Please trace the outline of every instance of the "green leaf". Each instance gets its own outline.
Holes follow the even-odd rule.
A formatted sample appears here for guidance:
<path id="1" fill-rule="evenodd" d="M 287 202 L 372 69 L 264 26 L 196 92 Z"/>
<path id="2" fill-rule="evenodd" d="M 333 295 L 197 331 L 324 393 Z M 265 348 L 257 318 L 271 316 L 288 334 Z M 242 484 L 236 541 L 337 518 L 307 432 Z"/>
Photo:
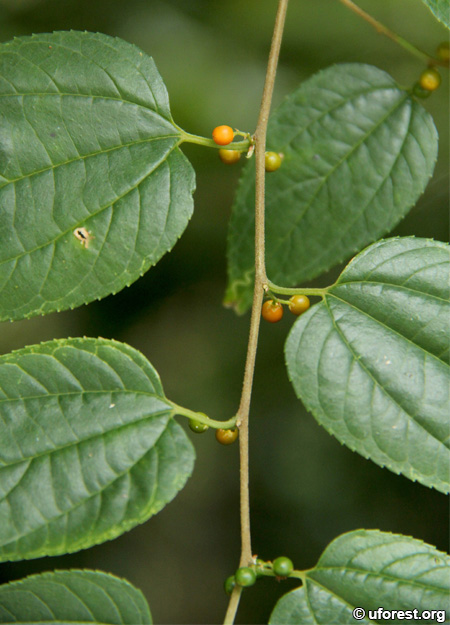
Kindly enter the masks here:
<path id="1" fill-rule="evenodd" d="M 88 623 L 97 623 L 103 625 L 150 625 L 152 620 L 148 605 L 142 593 L 127 581 L 105 573 L 86 570 L 71 570 L 51 572 L 30 576 L 24 579 L 0 586 L 0 623 L 5 624 L 25 625 L 31 623 L 45 625 L 52 623 L 64 624 L 79 623 L 84 625 Z"/>
<path id="2" fill-rule="evenodd" d="M 267 148 L 285 154 L 283 164 L 277 172 L 266 174 L 266 262 L 269 279 L 281 285 L 291 286 L 315 277 L 391 230 L 417 201 L 433 171 L 437 153 L 437 133 L 431 116 L 384 72 L 372 66 L 358 64 L 335 65 L 306 80 L 274 113 L 269 120 Z M 249 162 L 244 170 L 232 212 L 228 238 L 228 268 L 229 280 L 225 303 L 235 306 L 238 312 L 244 312 L 251 304 L 254 269 L 254 163 Z"/>
<path id="3" fill-rule="evenodd" d="M 449 0 L 423 0 L 424 4 L 430 9 L 437 19 L 443 23 L 450 30 L 450 4 Z"/>
<path id="4" fill-rule="evenodd" d="M 0 560 L 15 560 L 72 552 L 114 538 L 159 512 L 183 487 L 193 468 L 194 450 L 183 430 L 172 418 L 172 406 L 165 397 L 158 374 L 141 354 L 125 344 L 102 339 L 71 339 L 53 341 L 25 348 L 0 358 Z"/>
<path id="5" fill-rule="evenodd" d="M 269 621 L 270 625 L 331 624 L 384 623 L 389 615 L 381 616 L 371 615 L 369 620 L 368 610 L 378 610 L 381 605 L 384 611 L 402 610 L 411 612 L 408 616 L 403 615 L 398 619 L 391 615 L 391 622 L 399 623 L 406 619 L 410 623 L 416 609 L 419 617 L 413 620 L 417 623 L 423 611 L 438 610 L 441 621 L 423 614 L 423 623 L 446 622 L 445 614 L 450 608 L 450 559 L 448 555 L 425 543 L 410 537 L 371 530 L 357 530 L 338 537 L 325 550 L 315 567 L 305 572 L 304 586 L 284 595 L 277 603 Z M 356 607 L 363 608 L 366 614 L 364 619 L 354 619 L 352 612 Z"/>
<path id="6" fill-rule="evenodd" d="M 288 337 L 285 350 L 288 373 L 297 394 L 319 423 L 348 447 L 382 466 L 444 492 L 450 491 L 449 416 L 450 412 L 449 397 L 450 380 L 449 353 L 449 246 L 443 243 L 417 238 L 394 238 L 375 243 L 353 259 L 333 286 L 328 289 L 322 302 L 314 306 L 295 323 Z"/>
<path id="7" fill-rule="evenodd" d="M 0 320 L 22 318 L 75 307 L 118 291 L 133 282 L 172 248 L 185 229 L 193 209 L 194 172 L 179 148 L 183 133 L 172 121 L 166 89 L 152 59 L 136 47 L 116 38 L 84 32 L 59 32 L 20 38 L 0 46 Z M 74 233 L 79 227 L 90 233 L 87 249 Z"/>

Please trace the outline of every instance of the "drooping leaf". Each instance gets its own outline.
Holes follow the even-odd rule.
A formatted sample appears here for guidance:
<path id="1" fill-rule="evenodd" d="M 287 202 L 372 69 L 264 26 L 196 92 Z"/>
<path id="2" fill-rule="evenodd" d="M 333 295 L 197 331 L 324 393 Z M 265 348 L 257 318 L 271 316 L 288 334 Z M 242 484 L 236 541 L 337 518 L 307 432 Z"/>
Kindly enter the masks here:
<path id="1" fill-rule="evenodd" d="M 116 537 L 160 511 L 184 485 L 193 468 L 194 451 L 182 428 L 172 419 L 171 406 L 165 396 L 157 373 L 140 353 L 125 344 L 102 339 L 71 339 L 53 341 L 25 348 L 0 358 L 0 560 L 15 560 L 72 552 Z"/>
<path id="2" fill-rule="evenodd" d="M 119 39 L 99 34 L 71 31 L 25 37 L 0 45 L 0 320 L 17 319 L 74 307 L 115 292 L 132 283 L 174 245 L 183 232 L 192 213 L 192 194 L 195 184 L 194 172 L 179 148 L 182 132 L 172 121 L 166 89 L 152 59 L 135 47 Z"/>
<path id="3" fill-rule="evenodd" d="M 405 612 L 398 620 L 391 614 L 390 622 L 400 623 L 404 618 L 411 622 L 418 622 L 418 617 L 414 618 L 414 609 L 424 624 L 438 622 L 436 612 L 433 618 L 423 611 L 439 610 L 439 622 L 447 622 L 444 611 L 450 612 L 450 559 L 448 555 L 425 543 L 410 537 L 371 530 L 357 530 L 340 536 L 329 545 L 321 556 L 316 566 L 305 573 L 306 578 L 305 585 L 284 595 L 277 603 L 269 621 L 270 625 L 324 624 L 322 625 L 386 622 L 387 612 L 384 617 L 372 615 L 369 620 L 369 611 L 375 611 L 381 607 L 386 611 L 399 610 Z M 366 617 L 355 619 L 352 613 L 355 608 L 362 608 Z"/>
<path id="4" fill-rule="evenodd" d="M 450 400 L 449 333 L 450 317 L 449 294 L 449 246 L 443 243 L 419 238 L 394 238 L 375 243 L 353 259 L 333 286 L 328 289 L 322 302 L 314 306 L 295 322 L 286 342 L 286 360 L 289 376 L 298 396 L 320 424 L 348 447 L 382 466 L 444 492 L 449 492 L 450 447 Z"/>
<path id="5" fill-rule="evenodd" d="M 437 133 L 430 115 L 384 72 L 374 67 L 360 64 L 347 64 L 330 67 L 304 82 L 269 118 L 267 148 L 285 154 L 280 170 L 266 175 L 266 264 L 269 278 L 277 284 L 291 286 L 313 278 L 391 230 L 417 201 L 433 171 L 437 153 Z M 254 268 L 254 162 L 249 162 L 245 167 L 232 211 L 228 240 L 228 268 L 229 280 L 225 303 L 235 306 L 238 312 L 244 312 L 251 303 Z"/>
<path id="6" fill-rule="evenodd" d="M 423 0 L 424 4 L 431 10 L 437 19 L 443 23 L 446 27 L 450 29 L 450 4 L 449 0 Z"/>
<path id="7" fill-rule="evenodd" d="M 90 623 L 105 625 L 151 625 L 152 621 L 149 607 L 142 593 L 127 581 L 102 572 L 85 570 L 69 570 L 44 573 L 28 577 L 24 579 L 0 586 L 0 623 L 22 625 L 31 623 L 45 625 L 52 623 L 65 624 L 79 623 L 84 625 Z"/>

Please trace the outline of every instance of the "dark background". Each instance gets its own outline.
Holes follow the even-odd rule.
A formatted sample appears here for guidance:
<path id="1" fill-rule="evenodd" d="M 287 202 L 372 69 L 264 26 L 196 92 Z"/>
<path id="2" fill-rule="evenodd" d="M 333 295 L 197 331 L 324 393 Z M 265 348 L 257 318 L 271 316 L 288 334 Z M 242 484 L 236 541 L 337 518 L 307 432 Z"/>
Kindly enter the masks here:
<path id="1" fill-rule="evenodd" d="M 142 350 L 159 372 L 169 399 L 222 420 L 234 415 L 239 402 L 250 316 L 238 317 L 221 306 L 226 276 L 226 233 L 232 199 L 241 166 L 224 167 L 212 150 L 190 145 L 182 147 L 197 171 L 194 217 L 176 248 L 129 289 L 80 309 L 14 323 L 0 323 L 0 354 L 51 338 L 88 335 L 115 338 Z M 327 544 L 339 534 L 357 528 L 374 528 L 411 535 L 447 550 L 448 510 L 447 497 L 379 467 L 344 448 L 325 432 L 303 408 L 287 380 L 282 345 L 294 318 L 287 314 L 280 324 L 262 327 L 251 415 L 251 491 L 253 550 L 264 559 L 289 554 L 298 569 L 312 567 Z M 189 132 L 209 137 L 213 127 L 223 123 L 253 132 L 261 95 L 276 5 L 275 0 L 0 0 L 0 41 L 6 41 L 14 36 L 63 29 L 99 31 L 126 39 L 152 55 L 168 87 L 174 120 Z M 108 571 L 127 578 L 146 594 L 156 623 L 221 623 L 228 601 L 222 589 L 223 580 L 236 569 L 239 557 L 238 446 L 218 446 L 211 431 L 202 436 L 191 435 L 198 455 L 193 476 L 175 500 L 153 519 L 116 540 L 69 556 L 0 564 L 0 582 L 16 579 L 30 573 L 57 568 L 86 567 Z M 423 70 L 422 62 L 379 34 L 335 0 L 291 0 L 274 99 L 274 105 L 313 73 L 336 62 L 369 62 L 389 72 L 401 85 L 410 86 Z M 433 115 L 441 139 L 435 175 L 422 198 L 394 233 L 448 239 L 448 72 L 442 71 L 444 85 L 423 104 Z M 429 53 L 448 35 L 419 0 L 360 0 L 360 5 Z M 264 623 L 278 597 L 295 584 L 265 579 L 244 593 L 238 617 L 239 623 Z M 337 269 L 316 282 L 325 285 L 336 275 Z"/>

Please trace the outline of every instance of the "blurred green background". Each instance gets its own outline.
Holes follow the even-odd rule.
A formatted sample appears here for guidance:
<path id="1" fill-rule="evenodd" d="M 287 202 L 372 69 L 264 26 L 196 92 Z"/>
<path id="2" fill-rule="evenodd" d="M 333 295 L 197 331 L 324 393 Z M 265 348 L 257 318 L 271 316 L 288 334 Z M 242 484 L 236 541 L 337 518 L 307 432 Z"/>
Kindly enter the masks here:
<path id="1" fill-rule="evenodd" d="M 20 322 L 0 324 L 0 354 L 51 338 L 86 335 L 108 337 L 127 342 L 144 353 L 160 373 L 167 396 L 178 403 L 222 420 L 235 413 L 239 402 L 250 316 L 238 317 L 221 306 L 226 277 L 225 255 L 227 224 L 240 166 L 225 167 L 211 150 L 190 145 L 183 148 L 197 171 L 194 217 L 176 248 L 136 283 L 120 293 L 79 309 Z M 251 418 L 251 491 L 253 550 L 265 560 L 288 554 L 298 568 L 312 567 L 327 544 L 340 533 L 363 527 L 413 535 L 446 550 L 448 538 L 448 504 L 445 496 L 384 470 L 342 447 L 307 414 L 288 383 L 283 357 L 283 341 L 294 319 L 287 315 L 276 327 L 263 324 L 257 362 Z M 189 132 L 209 136 L 212 128 L 221 123 L 253 132 L 261 96 L 276 4 L 276 0 L 0 0 L 0 39 L 5 42 L 14 36 L 63 29 L 99 31 L 126 39 L 152 55 L 168 88 L 174 120 Z M 234 571 L 239 559 L 238 448 L 217 446 L 212 432 L 201 436 L 191 435 L 198 457 L 193 476 L 175 500 L 150 521 L 114 541 L 69 556 L 0 565 L 0 582 L 16 579 L 30 573 L 57 568 L 86 567 L 108 571 L 127 578 L 145 592 L 156 623 L 221 623 L 228 602 L 222 588 L 223 579 Z M 401 85 L 410 86 L 424 68 L 420 61 L 375 31 L 336 0 L 291 0 L 273 105 L 319 69 L 341 62 L 366 62 L 388 71 Z M 422 198 L 394 233 L 448 239 L 448 72 L 443 70 L 443 87 L 423 104 L 433 116 L 441 139 L 435 175 Z M 359 5 L 429 53 L 449 35 L 419 0 L 360 0 Z M 264 579 L 243 594 L 238 623 L 265 623 L 276 599 L 295 584 Z M 326 285 L 336 276 L 337 269 L 315 283 Z"/>

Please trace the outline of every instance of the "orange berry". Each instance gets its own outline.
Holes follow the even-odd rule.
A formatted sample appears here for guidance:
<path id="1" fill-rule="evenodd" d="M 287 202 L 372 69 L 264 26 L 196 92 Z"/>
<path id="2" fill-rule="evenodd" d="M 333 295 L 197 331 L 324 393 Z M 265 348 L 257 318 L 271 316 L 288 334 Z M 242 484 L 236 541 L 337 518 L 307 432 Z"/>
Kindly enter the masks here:
<path id="1" fill-rule="evenodd" d="M 273 323 L 280 321 L 283 316 L 283 307 L 280 303 L 273 300 L 269 300 L 263 303 L 261 314 L 263 318 L 267 321 Z"/>
<path id="2" fill-rule="evenodd" d="M 227 145 L 232 142 L 234 137 L 234 133 L 233 129 L 229 126 L 225 125 L 217 126 L 213 131 L 212 135 L 214 142 L 218 145 Z"/>

